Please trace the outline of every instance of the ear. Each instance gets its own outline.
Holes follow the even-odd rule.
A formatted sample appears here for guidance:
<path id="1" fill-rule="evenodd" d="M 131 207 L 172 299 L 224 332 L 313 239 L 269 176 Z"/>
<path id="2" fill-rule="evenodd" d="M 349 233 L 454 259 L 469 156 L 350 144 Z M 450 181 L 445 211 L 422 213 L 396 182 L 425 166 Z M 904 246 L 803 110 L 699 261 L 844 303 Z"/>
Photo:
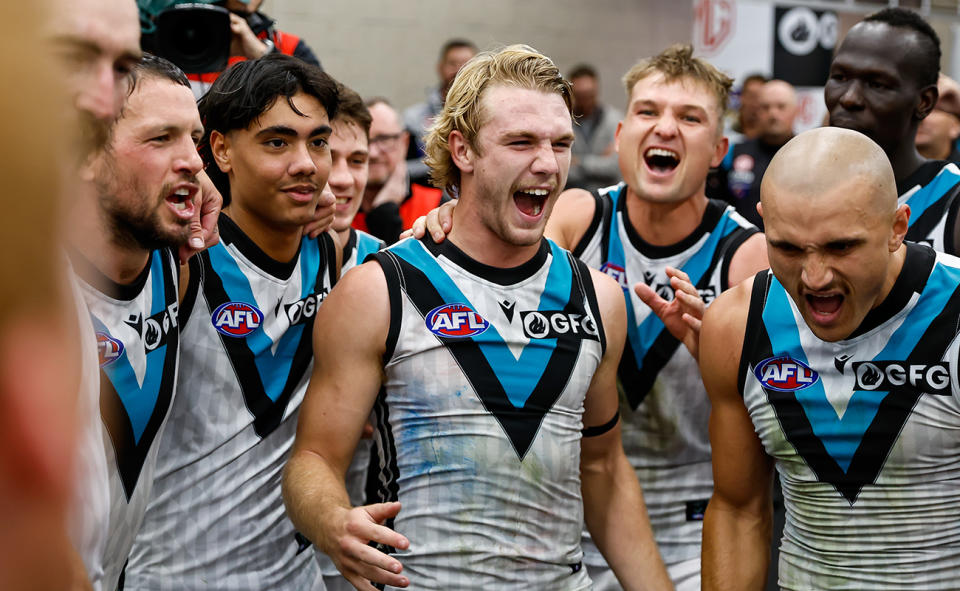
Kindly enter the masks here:
<path id="1" fill-rule="evenodd" d="M 761 218 L 763 218 L 763 209 L 762 204 L 759 200 L 756 205 L 756 209 Z"/>
<path id="2" fill-rule="evenodd" d="M 227 136 L 217 130 L 213 130 L 210 135 L 209 142 L 212 155 L 217 166 L 224 174 L 228 174 L 232 169 L 231 158 L 232 152 L 229 140 Z"/>
<path id="3" fill-rule="evenodd" d="M 727 153 L 729 146 L 729 139 L 726 137 L 721 135 L 715 145 L 715 150 L 710 162 L 711 168 L 716 168 L 722 163 Z"/>
<path id="4" fill-rule="evenodd" d="M 910 214 L 911 213 L 909 205 L 903 204 L 897 208 L 894 216 L 892 228 L 892 233 L 889 240 L 888 247 L 889 251 L 893 252 L 897 250 L 903 242 L 906 233 L 908 229 Z"/>
<path id="5" fill-rule="evenodd" d="M 474 170 L 476 154 L 460 131 L 452 130 L 448 138 L 448 145 L 454 165 L 463 173 L 472 173 Z"/>
<path id="6" fill-rule="evenodd" d="M 78 169 L 79 176 L 81 180 L 88 183 L 92 183 L 96 177 L 96 170 L 100 152 L 98 150 L 97 152 L 86 157 L 81 164 Z"/>
<path id="7" fill-rule="evenodd" d="M 619 153 L 619 139 L 623 125 L 623 121 L 622 120 L 618 122 L 617 127 L 615 133 L 615 138 L 614 147 L 616 152 Z"/>
<path id="8" fill-rule="evenodd" d="M 919 101 L 914 113 L 915 119 L 919 121 L 927 117 L 936 105 L 939 97 L 939 92 L 936 85 L 931 85 L 921 89 L 919 96 Z"/>

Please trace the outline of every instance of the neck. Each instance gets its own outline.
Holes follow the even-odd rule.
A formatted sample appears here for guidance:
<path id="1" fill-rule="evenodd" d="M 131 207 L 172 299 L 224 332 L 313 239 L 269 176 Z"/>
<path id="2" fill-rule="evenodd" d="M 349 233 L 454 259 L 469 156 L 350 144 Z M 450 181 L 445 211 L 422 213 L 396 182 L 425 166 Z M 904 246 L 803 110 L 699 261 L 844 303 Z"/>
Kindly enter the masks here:
<path id="1" fill-rule="evenodd" d="M 784 145 L 795 136 L 791 133 L 787 135 L 766 135 L 760 136 L 760 141 L 769 146 L 778 148 Z"/>
<path id="2" fill-rule="evenodd" d="M 372 185 L 368 183 L 365 188 L 362 197 L 360 210 L 364 212 L 368 212 L 373 208 L 373 204 L 383 185 Z"/>
<path id="3" fill-rule="evenodd" d="M 683 201 L 671 203 L 658 203 L 641 199 L 628 186 L 626 207 L 630 223 L 643 240 L 655 246 L 668 246 L 678 243 L 694 232 L 701 222 L 708 202 L 704 192 L 704 185 L 696 193 Z"/>
<path id="4" fill-rule="evenodd" d="M 350 236 L 350 226 L 347 226 L 345 229 L 336 231 L 337 238 L 339 243 L 342 247 L 346 246 L 349 240 Z"/>
<path id="5" fill-rule="evenodd" d="M 269 257 L 280 262 L 291 261 L 298 251 L 302 236 L 302 226 L 274 227 L 267 224 L 260 218 L 233 202 L 231 205 L 223 209 L 223 213 L 227 214 L 242 231 L 248 237 Z"/>
<path id="6" fill-rule="evenodd" d="M 890 293 L 899 276 L 903 269 L 907 247 L 904 243 L 892 254 L 886 277 L 880 294 L 874 303 L 874 308 L 880 305 L 887 297 Z"/>
<path id="7" fill-rule="evenodd" d="M 81 195 L 75 201 L 70 216 L 71 221 L 68 227 L 68 243 L 104 275 L 117 284 L 126 285 L 132 283 L 148 264 L 150 251 L 135 244 L 132 238 L 119 239 L 112 225 L 98 205 L 95 190 L 92 186 L 83 184 L 80 188 Z"/>
<path id="8" fill-rule="evenodd" d="M 468 256 L 481 263 L 498 268 L 509 268 L 519 266 L 534 257 L 540 247 L 539 239 L 535 244 L 518 246 L 507 242 L 486 225 L 476 206 L 476 199 L 461 198 L 454 210 L 452 229 L 448 235 L 449 239 Z"/>
<path id="9" fill-rule="evenodd" d="M 935 160 L 944 160 L 949 158 L 952 150 L 952 145 L 948 143 L 942 146 L 937 146 L 931 145 L 922 147 L 918 146 L 918 152 L 922 157 Z"/>
<path id="10" fill-rule="evenodd" d="M 913 138 L 915 134 L 911 134 L 909 142 L 904 142 L 888 151 L 887 154 L 893 168 L 896 182 L 899 183 L 911 175 L 924 163 L 926 159 L 920 155 L 916 148 Z"/>

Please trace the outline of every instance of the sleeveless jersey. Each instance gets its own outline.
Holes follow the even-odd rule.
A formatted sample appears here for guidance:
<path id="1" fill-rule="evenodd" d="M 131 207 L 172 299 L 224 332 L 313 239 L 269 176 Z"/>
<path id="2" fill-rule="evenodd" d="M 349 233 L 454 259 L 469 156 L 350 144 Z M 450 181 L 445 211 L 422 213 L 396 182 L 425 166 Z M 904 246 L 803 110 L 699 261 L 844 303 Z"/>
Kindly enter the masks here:
<path id="1" fill-rule="evenodd" d="M 902 191 L 899 200 L 900 204 L 908 204 L 911 209 L 910 221 L 906 239 L 931 246 L 934 250 L 954 255 L 958 254 L 958 246 L 955 242 L 953 233 L 960 201 L 956 198 L 960 192 L 960 168 L 953 162 L 931 161 L 925 164 L 906 180 L 906 189 Z"/>
<path id="2" fill-rule="evenodd" d="M 127 588 L 157 590 L 205 589 L 209 590 L 270 589 L 310 590 L 319 572 L 305 539 L 297 535 L 281 500 L 281 474 L 294 438 L 298 409 L 304 395 L 313 361 L 312 330 L 315 312 L 334 282 L 336 255 L 332 240 L 326 233 L 316 240 L 303 238 L 297 256 L 285 264 L 269 258 L 224 214 L 219 221 L 221 242 L 192 259 L 189 285 L 182 305 L 183 343 L 179 396 L 171 412 L 170 426 L 163 440 L 154 495 L 128 566 Z"/>
<path id="3" fill-rule="evenodd" d="M 104 577 L 104 554 L 109 528 L 110 504 L 110 488 L 109 469 L 104 451 L 103 428 L 100 412 L 100 373 L 97 340 L 88 308 L 84 299 L 80 281 L 71 270 L 68 279 L 78 324 L 78 329 L 81 366 L 77 403 L 77 433 L 73 487 L 68 516 L 68 531 L 71 542 L 83 563 L 94 591 L 101 591 Z"/>
<path id="4" fill-rule="evenodd" d="M 623 447 L 640 481 L 657 543 L 667 566 L 700 556 L 703 511 L 713 488 L 708 426 L 710 404 L 700 376 L 698 365 L 685 346 L 668 332 L 661 321 L 636 294 L 631 286 L 642 280 L 667 301 L 674 297 L 665 269 L 668 265 L 686 272 L 708 306 L 728 285 L 728 270 L 733 253 L 758 230 L 737 214 L 733 207 L 716 200 L 709 201 L 698 229 L 673 246 L 654 246 L 642 240 L 627 218 L 625 183 L 595 193 L 595 215 L 584 237 L 573 251 L 585 263 L 614 277 L 621 285 L 627 305 L 627 340 L 618 373 L 622 390 L 621 405 Z M 606 564 L 592 543 L 584 543 L 587 563 L 594 567 Z"/>
<path id="5" fill-rule="evenodd" d="M 104 427 L 103 438 L 110 480 L 110 507 L 109 529 L 104 556 L 102 589 L 116 589 L 135 538 L 140 528 L 153 487 L 161 436 L 174 395 L 177 373 L 179 337 L 178 318 L 178 262 L 171 250 L 155 250 L 150 255 L 149 263 L 133 283 L 126 285 L 116 284 L 93 267 L 91 263 L 77 259 L 75 263 L 96 336 L 100 370 L 100 410 Z"/>
<path id="6" fill-rule="evenodd" d="M 366 504 L 366 491 L 371 455 L 372 439 L 361 439 L 358 443 L 354 456 L 346 474 L 346 486 L 350 501 L 353 506 L 360 506 Z M 378 239 L 362 231 L 350 227 L 348 240 L 343 249 L 341 271 L 341 278 L 349 270 L 360 264 L 371 254 L 385 247 L 384 243 Z M 332 561 L 320 551 L 316 550 L 317 559 L 324 577 L 338 577 L 339 573 Z"/>
<path id="7" fill-rule="evenodd" d="M 905 264 L 889 295 L 848 339 L 836 342 L 821 341 L 811 332 L 785 288 L 767 271 L 755 278 L 739 372 L 739 387 L 756 431 L 766 451 L 776 462 L 786 505 L 786 520 L 780 554 L 779 584 L 784 590 L 815 589 L 956 589 L 960 557 L 960 396 L 958 376 L 958 319 L 960 315 L 960 259 L 937 253 L 927 247 L 909 243 Z"/>
<path id="8" fill-rule="evenodd" d="M 380 489 L 378 501 L 400 500 L 403 508 L 391 526 L 411 539 L 411 548 L 397 554 L 414 589 L 549 589 L 558 591 L 589 588 L 590 582 L 581 565 L 580 532 L 582 521 L 579 463 L 584 396 L 603 354 L 604 336 L 589 270 L 565 251 L 545 239 L 535 257 L 519 267 L 503 269 L 480 264 L 446 241 L 439 245 L 407 239 L 373 256 L 384 269 L 390 296 L 391 316 L 383 388 L 374 406 Z"/>

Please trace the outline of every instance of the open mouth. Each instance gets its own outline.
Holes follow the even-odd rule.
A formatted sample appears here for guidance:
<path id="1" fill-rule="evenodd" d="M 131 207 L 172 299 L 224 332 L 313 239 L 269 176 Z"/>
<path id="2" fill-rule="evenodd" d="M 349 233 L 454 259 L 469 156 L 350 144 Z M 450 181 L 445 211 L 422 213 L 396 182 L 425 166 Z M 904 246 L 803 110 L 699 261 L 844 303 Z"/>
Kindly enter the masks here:
<path id="1" fill-rule="evenodd" d="M 535 217 L 539 216 L 550 193 L 549 189 L 526 189 L 514 192 L 513 197 L 515 204 L 520 211 L 528 216 Z"/>
<path id="2" fill-rule="evenodd" d="M 821 320 L 831 320 L 840 310 L 845 297 L 841 294 L 818 295 L 810 294 L 806 294 L 805 298 L 809 308 L 813 312 L 814 316 Z"/>
<path id="3" fill-rule="evenodd" d="M 668 173 L 675 169 L 680 163 L 680 158 L 678 154 L 671 150 L 663 148 L 650 148 L 644 152 L 644 159 L 648 167 L 653 171 L 659 173 Z"/>
<path id="4" fill-rule="evenodd" d="M 177 188 L 174 192 L 167 195 L 165 199 L 166 201 L 178 216 L 186 218 L 192 216 L 194 204 L 193 198 L 198 189 L 187 186 Z"/>

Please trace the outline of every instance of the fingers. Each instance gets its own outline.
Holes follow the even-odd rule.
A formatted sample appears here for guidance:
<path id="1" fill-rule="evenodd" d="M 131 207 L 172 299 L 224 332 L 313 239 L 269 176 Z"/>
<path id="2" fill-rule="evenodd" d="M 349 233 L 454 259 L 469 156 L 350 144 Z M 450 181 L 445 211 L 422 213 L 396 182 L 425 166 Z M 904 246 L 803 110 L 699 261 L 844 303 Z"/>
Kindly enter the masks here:
<path id="1" fill-rule="evenodd" d="M 634 291 L 640 299 L 656 313 L 669 303 L 659 295 L 658 293 L 649 286 L 641 282 L 637 282 L 634 286 Z"/>
<path id="2" fill-rule="evenodd" d="M 440 224 L 445 234 L 451 231 L 453 220 L 453 213 L 458 200 L 454 199 L 442 205 L 438 214 Z"/>
<path id="3" fill-rule="evenodd" d="M 685 312 L 682 317 L 682 318 L 687 325 L 698 335 L 699 335 L 701 328 L 702 322 L 700 319 L 693 316 Z"/>
<path id="4" fill-rule="evenodd" d="M 420 216 L 415 220 L 410 229 L 409 229 L 400 234 L 401 239 L 411 236 L 416 239 L 420 239 L 425 235 L 427 226 L 427 216 Z"/>
<path id="5" fill-rule="evenodd" d="M 335 206 L 336 200 L 334 195 L 326 189 L 321 194 L 319 198 L 317 208 L 314 214 L 314 218 L 304 226 L 304 233 L 310 238 L 315 238 L 332 227 L 335 215 Z"/>
<path id="6" fill-rule="evenodd" d="M 434 242 L 438 243 L 443 241 L 447 233 L 443 226 L 440 215 L 443 206 L 430 211 L 425 217 L 426 231 L 429 231 Z"/>

